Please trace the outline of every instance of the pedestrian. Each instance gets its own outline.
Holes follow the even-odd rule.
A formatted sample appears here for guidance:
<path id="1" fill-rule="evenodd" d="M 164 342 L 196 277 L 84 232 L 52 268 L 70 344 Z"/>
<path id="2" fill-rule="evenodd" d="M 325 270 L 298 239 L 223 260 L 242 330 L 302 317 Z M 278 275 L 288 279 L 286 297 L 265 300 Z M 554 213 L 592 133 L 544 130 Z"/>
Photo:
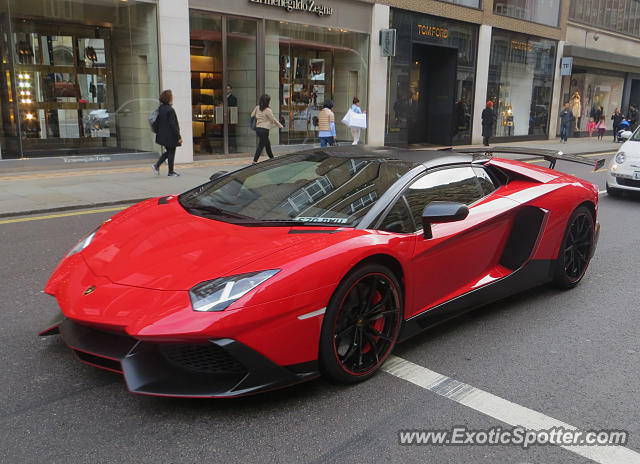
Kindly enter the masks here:
<path id="1" fill-rule="evenodd" d="M 562 143 L 567 143 L 568 136 L 572 121 L 574 116 L 570 108 L 569 102 L 566 102 L 563 109 L 560 112 L 559 116 L 561 120 L 561 125 L 560 136 Z"/>
<path id="2" fill-rule="evenodd" d="M 366 111 L 363 111 L 360 106 L 360 101 L 357 96 L 353 98 L 353 103 L 350 110 L 357 114 L 366 114 Z M 358 145 L 361 133 L 361 127 L 350 127 L 353 138 L 353 142 L 352 145 Z"/>
<path id="3" fill-rule="evenodd" d="M 318 119 L 319 136 L 321 145 L 321 147 L 325 147 L 329 145 L 333 146 L 336 145 L 336 135 L 335 116 L 332 110 L 334 103 L 329 99 L 324 102 L 323 108 L 319 114 Z"/>
<path id="4" fill-rule="evenodd" d="M 605 116 L 601 115 L 599 121 L 596 126 L 598 133 L 598 141 L 603 140 L 603 137 L 606 131 L 606 125 Z"/>
<path id="5" fill-rule="evenodd" d="M 228 144 L 230 153 L 237 153 L 237 140 L 236 131 L 238 106 L 238 102 L 237 97 L 233 95 L 233 88 L 231 84 L 227 84 L 225 90 L 225 94 L 227 101 L 227 105 L 229 109 L 229 115 L 230 115 L 228 127 Z M 231 117 L 231 114 L 235 111 L 234 118 Z"/>
<path id="6" fill-rule="evenodd" d="M 613 122 L 613 142 L 617 142 L 617 134 L 619 130 L 619 126 L 621 122 L 624 118 L 624 116 L 620 113 L 619 108 L 616 108 L 612 116 L 611 115 L 611 119 Z"/>
<path id="7" fill-rule="evenodd" d="M 596 129 L 597 124 L 595 122 L 593 117 L 590 117 L 589 123 L 588 123 L 586 127 L 586 131 L 589 133 L 589 137 L 592 137 L 593 133 Z"/>
<path id="8" fill-rule="evenodd" d="M 256 164 L 264 149 L 265 149 L 269 158 L 273 158 L 273 155 L 271 145 L 269 138 L 269 132 L 271 128 L 276 127 L 282 128 L 284 127 L 275 117 L 269 106 L 270 104 L 270 97 L 268 94 L 264 94 L 259 98 L 259 103 L 254 109 L 251 114 L 251 117 L 256 117 L 256 133 L 259 139 L 259 143 L 254 156 L 253 164 Z"/>
<path id="9" fill-rule="evenodd" d="M 630 126 L 629 130 L 633 132 L 636 128 L 638 124 L 638 111 L 636 105 L 632 104 L 629 108 L 629 111 L 627 119 L 629 122 Z"/>
<path id="10" fill-rule="evenodd" d="M 493 109 L 493 102 L 489 100 L 486 104 L 486 106 L 481 115 L 482 122 L 482 126 L 483 146 L 489 146 L 490 137 L 493 135 L 494 128 L 496 123 L 497 117 Z"/>
<path id="11" fill-rule="evenodd" d="M 172 106 L 173 100 L 173 95 L 171 90 L 163 90 L 159 98 L 161 104 L 158 109 L 158 113 L 156 121 L 156 143 L 163 147 L 164 151 L 156 162 L 152 167 L 154 174 L 159 176 L 159 169 L 162 164 L 166 160 L 168 164 L 168 177 L 177 177 L 180 175 L 174 171 L 174 165 L 176 148 L 182 144 L 182 138 L 180 134 L 179 124 L 176 113 Z"/>

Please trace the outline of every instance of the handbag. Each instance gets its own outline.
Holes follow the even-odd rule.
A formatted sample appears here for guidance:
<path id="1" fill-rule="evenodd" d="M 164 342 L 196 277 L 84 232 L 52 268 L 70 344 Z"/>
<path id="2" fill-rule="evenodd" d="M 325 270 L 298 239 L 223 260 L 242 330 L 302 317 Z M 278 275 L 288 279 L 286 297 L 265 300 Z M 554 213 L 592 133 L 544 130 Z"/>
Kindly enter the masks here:
<path id="1" fill-rule="evenodd" d="M 353 112 L 352 113 L 349 126 L 351 127 L 365 129 L 367 128 L 367 125 L 366 114 L 361 114 Z"/>
<path id="2" fill-rule="evenodd" d="M 251 116 L 250 121 L 250 128 L 255 131 L 257 127 L 257 123 L 256 116 Z"/>

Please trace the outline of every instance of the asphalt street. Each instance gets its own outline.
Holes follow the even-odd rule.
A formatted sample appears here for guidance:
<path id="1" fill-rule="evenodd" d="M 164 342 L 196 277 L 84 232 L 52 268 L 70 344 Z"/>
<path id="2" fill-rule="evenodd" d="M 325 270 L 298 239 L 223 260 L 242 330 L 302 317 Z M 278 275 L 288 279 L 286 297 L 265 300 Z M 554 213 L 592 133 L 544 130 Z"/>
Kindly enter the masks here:
<path id="1" fill-rule="evenodd" d="M 111 215 L 114 211 L 88 212 L 78 211 L 24 221 L 20 218 L 0 219 L 0 240 L 3 244 L 2 264 L 0 355 L 4 361 L 4 374 L 0 386 L 0 463 L 82 463 L 323 462 L 482 463 L 589 463 L 588 458 L 556 446 L 535 446 L 526 450 L 516 446 L 400 446 L 397 431 L 409 429 L 446 430 L 460 425 L 475 430 L 507 425 L 502 421 L 383 371 L 365 383 L 350 386 L 336 385 L 321 379 L 276 392 L 230 400 L 192 400 L 145 397 L 129 394 L 120 376 L 78 363 L 58 337 L 39 338 L 37 334 L 58 309 L 54 300 L 41 291 L 58 261 L 80 237 Z M 415 337 L 396 347 L 395 356 L 583 430 L 618 429 L 631 433 L 626 448 L 640 453 L 640 393 L 637 387 L 640 369 L 640 314 L 637 310 L 640 214 L 638 197 L 611 198 L 602 194 L 598 216 L 602 226 L 598 248 L 582 284 L 567 292 L 544 286 L 475 311 Z M 592 173 L 587 166 L 559 162 L 557 168 L 599 184 L 604 191 L 604 173 Z"/>

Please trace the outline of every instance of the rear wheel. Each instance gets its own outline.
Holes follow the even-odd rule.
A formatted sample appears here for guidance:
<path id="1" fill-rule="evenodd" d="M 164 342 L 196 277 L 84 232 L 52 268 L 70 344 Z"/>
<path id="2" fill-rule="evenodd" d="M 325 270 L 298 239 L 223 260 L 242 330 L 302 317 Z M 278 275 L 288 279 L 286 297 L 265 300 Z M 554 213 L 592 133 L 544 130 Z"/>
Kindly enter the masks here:
<path id="1" fill-rule="evenodd" d="M 342 382 L 353 383 L 367 379 L 378 370 L 392 350 L 397 340 L 402 319 L 402 297 L 399 284 L 395 276 L 387 267 L 377 264 L 368 264 L 354 270 L 340 283 L 328 305 L 321 333 L 319 359 L 322 372 L 331 379 Z"/>
<path id="2" fill-rule="evenodd" d="M 588 208 L 581 206 L 572 213 L 567 225 L 558 257 L 555 264 L 555 275 L 554 282 L 559 286 L 563 288 L 570 288 L 574 287 L 579 283 L 587 269 L 591 256 L 593 248 L 594 230 L 594 222 L 592 214 Z"/>

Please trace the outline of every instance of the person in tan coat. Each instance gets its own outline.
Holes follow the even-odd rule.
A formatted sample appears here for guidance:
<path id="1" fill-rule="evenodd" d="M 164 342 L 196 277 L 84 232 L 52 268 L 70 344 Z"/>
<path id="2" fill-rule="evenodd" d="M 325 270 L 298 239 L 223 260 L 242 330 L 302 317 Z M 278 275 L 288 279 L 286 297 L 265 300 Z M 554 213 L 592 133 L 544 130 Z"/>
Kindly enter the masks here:
<path id="1" fill-rule="evenodd" d="M 253 163 L 257 163 L 262 152 L 265 148 L 269 158 L 273 158 L 273 155 L 269 138 L 269 132 L 271 128 L 276 127 L 283 128 L 283 126 L 275 117 L 272 111 L 269 107 L 270 101 L 270 96 L 267 94 L 263 94 L 259 100 L 259 105 L 255 107 L 250 116 L 256 118 L 256 133 L 259 139 L 259 143 L 254 156 Z"/>

